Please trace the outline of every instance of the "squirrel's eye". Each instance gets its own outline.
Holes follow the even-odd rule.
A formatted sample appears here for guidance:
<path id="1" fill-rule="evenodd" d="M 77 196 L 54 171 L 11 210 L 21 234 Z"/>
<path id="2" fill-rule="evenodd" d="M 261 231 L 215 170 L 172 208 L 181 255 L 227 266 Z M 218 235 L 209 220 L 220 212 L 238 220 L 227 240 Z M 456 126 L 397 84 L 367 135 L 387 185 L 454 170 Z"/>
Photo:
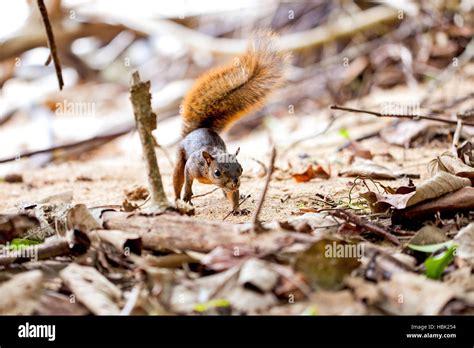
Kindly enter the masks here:
<path id="1" fill-rule="evenodd" d="M 219 170 L 215 170 L 214 173 L 215 176 L 218 177 L 222 174 L 221 173 Z"/>

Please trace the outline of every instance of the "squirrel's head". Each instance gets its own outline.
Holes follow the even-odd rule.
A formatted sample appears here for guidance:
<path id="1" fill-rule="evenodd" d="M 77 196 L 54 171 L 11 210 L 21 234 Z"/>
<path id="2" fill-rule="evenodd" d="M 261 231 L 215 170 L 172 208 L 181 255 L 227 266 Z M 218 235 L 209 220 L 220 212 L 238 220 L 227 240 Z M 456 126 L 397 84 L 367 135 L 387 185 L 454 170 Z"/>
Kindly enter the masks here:
<path id="1" fill-rule="evenodd" d="M 212 155 L 206 151 L 202 151 L 202 156 L 207 165 L 208 171 L 208 178 L 211 182 L 213 184 L 220 187 L 225 191 L 234 191 L 238 189 L 240 185 L 240 177 L 242 174 L 242 168 L 237 160 L 237 156 L 241 148 L 238 148 L 235 154 L 231 154 L 224 152 L 217 155 Z"/>

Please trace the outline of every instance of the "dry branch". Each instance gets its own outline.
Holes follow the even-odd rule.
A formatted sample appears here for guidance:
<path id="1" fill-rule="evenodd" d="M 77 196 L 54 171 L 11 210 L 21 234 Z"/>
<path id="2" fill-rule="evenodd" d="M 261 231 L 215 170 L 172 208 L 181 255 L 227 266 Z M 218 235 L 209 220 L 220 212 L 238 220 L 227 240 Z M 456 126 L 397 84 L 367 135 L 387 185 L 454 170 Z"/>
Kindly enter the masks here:
<path id="1" fill-rule="evenodd" d="M 347 210 L 343 209 L 335 209 L 333 210 L 328 210 L 328 213 L 338 218 L 342 219 L 346 221 L 354 224 L 368 231 L 383 237 L 391 242 L 396 245 L 400 245 L 400 241 L 393 235 L 387 231 L 383 228 L 369 221 L 365 221 L 360 217 Z"/>
<path id="2" fill-rule="evenodd" d="M 68 255 L 72 256 L 82 254 L 87 251 L 90 245 L 90 241 L 86 234 L 79 231 L 80 230 L 75 230 L 68 238 L 64 237 L 40 244 L 29 246 L 17 251 L 13 250 L 10 251 L 11 256 L 0 257 L 0 266 L 4 266 L 15 263 L 20 263 L 30 261 L 44 260 L 58 256 Z"/>
<path id="3" fill-rule="evenodd" d="M 130 97 L 133 107 L 136 124 L 142 145 L 143 151 L 147 166 L 148 177 L 153 207 L 159 211 L 163 211 L 169 207 L 169 203 L 166 197 L 162 182 L 159 168 L 154 147 L 155 143 L 152 132 L 156 127 L 156 115 L 153 113 L 151 105 L 150 81 L 142 82 L 139 75 L 138 70 L 132 74 L 132 85 L 130 91 Z"/>
<path id="4" fill-rule="evenodd" d="M 264 187 L 252 219 L 252 228 L 254 232 L 260 231 L 263 229 L 261 224 L 259 220 L 259 216 L 263 205 L 268 188 L 274 169 L 274 164 L 276 156 L 276 150 L 274 145 L 271 150 L 271 155 L 270 160 L 267 171 L 267 174 Z"/>
<path id="5" fill-rule="evenodd" d="M 62 90 L 64 85 L 61 66 L 57 51 L 57 48 L 53 32 L 46 7 L 43 0 L 37 0 L 37 2 L 41 15 L 43 21 L 47 36 L 48 45 L 50 49 L 51 53 L 46 62 L 46 65 L 48 65 L 51 58 L 53 60 L 60 90 Z"/>
<path id="6" fill-rule="evenodd" d="M 107 43 L 123 30 L 128 30 L 128 28 L 122 25 L 116 25 L 105 23 L 80 23 L 79 25 L 72 28 L 64 28 L 64 30 L 57 32 L 55 38 L 55 42 L 62 47 L 69 47 L 73 41 L 79 38 L 92 36 L 97 38 L 104 43 Z M 44 34 L 40 32 L 39 29 L 31 31 L 24 29 L 17 36 L 0 43 L 0 61 L 19 56 L 24 52 L 37 47 L 45 46 L 47 43 L 44 37 Z M 143 37 L 145 34 L 131 30 L 139 37 Z"/>
<path id="7" fill-rule="evenodd" d="M 4 163 L 14 161 L 20 158 L 27 158 L 39 154 L 46 153 L 50 153 L 59 150 L 68 150 L 81 148 L 81 152 L 89 150 L 113 140 L 118 137 L 122 135 L 126 134 L 135 129 L 133 125 L 128 126 L 120 130 L 111 132 L 106 132 L 106 134 L 102 135 L 95 136 L 89 139 L 83 140 L 68 144 L 62 145 L 53 146 L 49 148 L 21 153 L 18 155 L 2 159 L 0 159 L 0 163 Z"/>
<path id="8" fill-rule="evenodd" d="M 358 13 L 349 15 L 341 16 L 332 21 L 327 24 L 306 31 L 290 34 L 283 36 L 278 39 L 278 47 L 284 51 L 292 51 L 319 47 L 329 42 L 335 41 L 342 38 L 352 36 L 357 33 L 377 26 L 384 23 L 392 22 L 397 20 L 398 12 L 394 9 L 384 6 L 377 6 Z M 247 41 L 242 39 L 215 38 L 186 27 L 180 24 L 167 20 L 162 20 L 138 18 L 116 18 L 126 25 L 137 30 L 153 35 L 161 36 L 164 35 L 174 35 L 182 42 L 201 51 L 208 51 L 220 54 L 235 55 L 242 53 L 245 49 Z M 107 13 L 108 17 L 112 14 Z"/>
<path id="9" fill-rule="evenodd" d="M 142 239 L 144 248 L 162 252 L 177 251 L 189 251 L 208 252 L 219 246 L 228 245 L 244 245 L 248 247 L 256 248 L 263 253 L 278 250 L 285 245 L 290 245 L 297 241 L 305 243 L 313 241 L 318 238 L 301 233 L 296 233 L 280 230 L 272 230 L 266 233 L 255 235 L 243 232 L 249 227 L 224 222 L 208 221 L 182 216 L 176 213 L 171 213 L 149 216 L 111 211 L 103 211 L 102 218 L 104 228 L 137 233 Z"/>
<path id="10" fill-rule="evenodd" d="M 248 199 L 252 196 L 250 194 L 245 197 L 245 198 L 240 201 L 237 207 L 237 209 Z M 232 210 L 227 214 L 226 215 L 222 220 L 223 221 L 224 221 L 237 210 L 234 209 Z"/>
<path id="11" fill-rule="evenodd" d="M 331 105 L 329 109 L 337 110 L 341 110 L 351 112 L 360 113 L 364 113 L 372 115 L 379 117 L 404 118 L 414 120 L 418 120 L 422 119 L 440 122 L 450 124 L 457 125 L 459 121 L 453 120 L 433 117 L 414 114 L 413 115 L 403 114 L 383 114 L 378 112 L 367 110 L 358 109 L 338 106 L 339 105 Z M 463 125 L 470 126 L 474 126 L 474 123 L 463 122 Z"/>
<path id="12" fill-rule="evenodd" d="M 228 223 L 212 222 L 203 221 L 171 213 L 153 216 L 133 215 L 115 212 L 107 211 L 103 213 L 102 217 L 105 229 L 119 230 L 137 233 L 142 239 L 143 247 L 149 249 L 159 251 L 182 250 L 192 250 L 196 251 L 207 252 L 220 245 L 229 244 L 245 244 L 250 242 L 250 237 L 240 233 L 237 226 Z"/>

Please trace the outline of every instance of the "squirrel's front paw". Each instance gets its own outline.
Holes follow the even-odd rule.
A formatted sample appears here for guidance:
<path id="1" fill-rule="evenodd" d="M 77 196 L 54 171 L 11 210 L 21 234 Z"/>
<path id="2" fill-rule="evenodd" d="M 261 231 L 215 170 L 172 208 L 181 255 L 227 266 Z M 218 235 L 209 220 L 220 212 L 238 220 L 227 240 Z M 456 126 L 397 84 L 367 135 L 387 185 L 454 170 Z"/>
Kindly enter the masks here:
<path id="1" fill-rule="evenodd" d="M 193 206 L 193 204 L 191 200 L 192 199 L 188 199 L 184 198 L 183 201 L 188 204 L 188 205 Z"/>
<path id="2" fill-rule="evenodd" d="M 242 216 L 249 215 L 251 210 L 243 208 L 245 209 L 237 209 L 233 211 L 233 215 L 236 216 Z"/>

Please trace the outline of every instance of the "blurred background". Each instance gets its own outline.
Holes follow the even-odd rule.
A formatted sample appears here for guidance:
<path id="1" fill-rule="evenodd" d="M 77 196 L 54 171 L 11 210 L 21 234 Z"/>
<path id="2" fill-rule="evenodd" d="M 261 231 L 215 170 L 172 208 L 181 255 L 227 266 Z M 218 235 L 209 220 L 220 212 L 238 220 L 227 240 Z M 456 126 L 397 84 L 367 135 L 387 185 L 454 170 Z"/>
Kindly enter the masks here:
<path id="1" fill-rule="evenodd" d="M 241 53 L 250 34 L 258 28 L 272 29 L 279 34 L 281 48 L 292 52 L 293 60 L 286 84 L 274 94 L 266 107 L 236 124 L 226 137 L 231 140 L 247 138 L 253 141 L 252 134 L 266 127 L 272 130 L 277 141 L 290 144 L 306 138 L 325 127 L 330 117 L 327 106 L 352 101 L 359 105 L 380 107 L 380 98 L 403 94 L 423 112 L 428 104 L 432 113 L 440 103 L 446 103 L 469 92 L 460 81 L 464 75 L 450 72 L 451 67 L 463 66 L 472 58 L 473 0 L 407 1 L 326 1 L 322 0 L 294 1 L 262 0 L 258 1 L 176 0 L 172 1 L 54 0 L 45 1 L 55 36 L 64 79 L 64 89 L 60 92 L 53 63 L 45 64 L 49 56 L 45 31 L 36 1 L 0 0 L 0 176 L 16 173 L 32 173 L 36 169 L 77 160 L 101 159 L 81 175 L 81 167 L 55 166 L 53 171 L 40 172 L 42 181 L 29 180 L 30 186 L 17 191 L 4 188 L 4 193 L 12 194 L 18 199 L 36 186 L 47 186 L 61 177 L 70 184 L 84 182 L 107 171 L 99 163 L 117 176 L 126 171 L 130 163 L 127 156 L 137 156 L 141 149 L 134 130 L 134 121 L 128 94 L 131 73 L 138 69 L 142 78 L 151 81 L 154 109 L 158 118 L 157 141 L 166 150 L 179 140 L 179 104 L 198 74 Z M 456 77 L 456 83 L 448 89 L 431 89 L 419 86 L 443 84 L 443 74 Z M 159 159 L 169 165 L 174 154 L 165 152 Z M 257 152 L 262 141 L 247 144 L 248 150 Z M 364 122 L 364 118 L 351 119 L 345 127 Z M 113 158 L 121 158 L 122 162 L 105 162 Z M 377 93 L 389 91 L 377 100 Z"/>

